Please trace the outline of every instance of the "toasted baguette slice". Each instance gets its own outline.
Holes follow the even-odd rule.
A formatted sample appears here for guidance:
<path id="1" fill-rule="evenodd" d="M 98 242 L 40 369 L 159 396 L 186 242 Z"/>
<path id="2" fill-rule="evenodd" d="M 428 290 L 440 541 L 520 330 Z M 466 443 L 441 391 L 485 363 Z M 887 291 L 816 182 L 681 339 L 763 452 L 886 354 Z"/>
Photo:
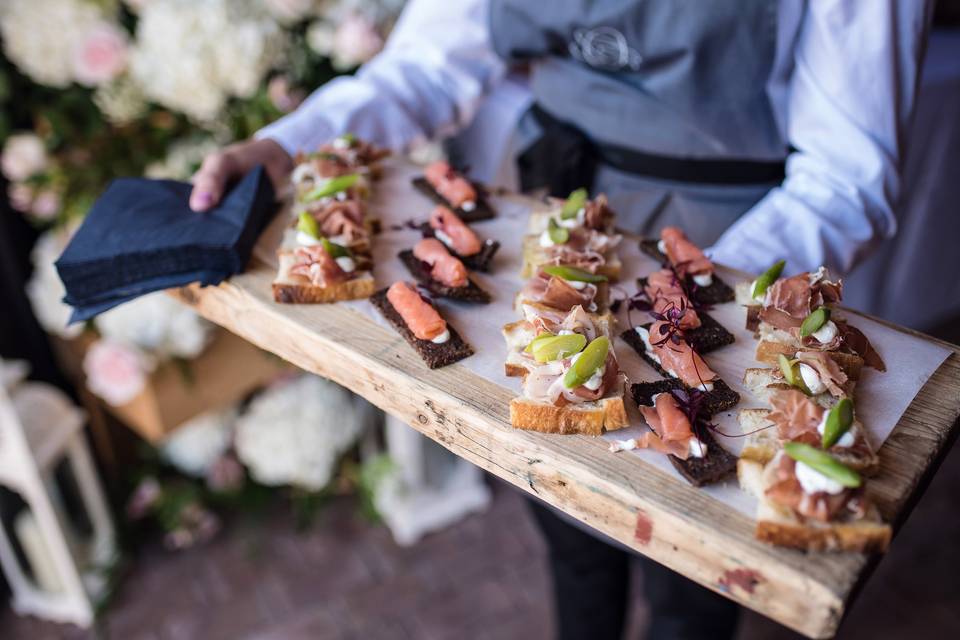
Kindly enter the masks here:
<path id="1" fill-rule="evenodd" d="M 798 516 L 790 510 L 784 509 L 766 499 L 765 491 L 773 482 L 774 469 L 772 465 L 765 466 L 760 463 L 741 457 L 738 463 L 738 478 L 742 488 L 757 497 L 758 503 L 756 518 L 757 522 L 755 533 L 758 540 L 777 545 L 812 551 L 884 552 L 889 545 L 892 533 L 890 526 L 883 523 L 875 506 L 871 505 L 865 518 L 826 523 Z"/>
<path id="2" fill-rule="evenodd" d="M 782 442 L 776 429 L 768 418 L 770 409 L 741 409 L 738 414 L 738 420 L 742 433 L 746 434 L 740 456 L 744 459 L 752 460 L 764 464 L 772 460 L 782 447 Z M 867 439 L 864 426 L 857 422 L 850 428 L 855 440 L 852 447 L 833 446 L 829 451 L 839 462 L 868 476 L 875 475 L 879 468 L 879 457 Z"/>
<path id="3" fill-rule="evenodd" d="M 783 377 L 778 369 L 758 368 L 746 368 L 743 380 L 744 385 L 757 400 L 768 402 L 773 393 L 780 390 L 785 390 L 793 388 L 784 381 Z M 810 396 L 814 401 L 826 408 L 830 408 L 836 405 L 839 399 L 827 392 Z M 856 383 L 853 379 L 848 381 L 843 387 L 845 395 L 852 400 Z"/>
<path id="4" fill-rule="evenodd" d="M 289 273 L 294 261 L 292 252 L 280 252 L 278 275 L 272 284 L 274 299 L 277 303 L 308 304 L 329 303 L 339 301 L 369 298 L 375 292 L 375 280 L 369 271 L 358 272 L 357 276 L 343 282 L 321 287 L 313 284 L 308 278 Z"/>
<path id="5" fill-rule="evenodd" d="M 759 362 L 776 365 L 780 354 L 793 358 L 801 346 L 794 340 L 787 341 L 765 337 L 758 344 L 755 357 Z M 864 363 L 863 359 L 859 355 L 829 350 L 828 354 L 844 372 L 851 381 L 859 381 Z M 778 332 L 779 335 L 786 332 Z"/>
<path id="6" fill-rule="evenodd" d="M 512 400 L 510 406 L 511 425 L 515 428 L 545 433 L 566 434 L 600 435 L 605 431 L 616 430 L 629 425 L 621 391 L 616 394 L 593 402 L 560 406 L 539 402 L 519 397 Z"/>
<path id="7" fill-rule="evenodd" d="M 523 240 L 523 264 L 521 275 L 524 279 L 535 275 L 539 267 L 550 262 L 545 249 L 539 245 L 539 236 L 525 236 Z M 622 262 L 617 252 L 610 252 L 606 257 L 605 264 L 597 270 L 598 274 L 607 276 L 611 280 L 617 280 L 622 270 Z"/>

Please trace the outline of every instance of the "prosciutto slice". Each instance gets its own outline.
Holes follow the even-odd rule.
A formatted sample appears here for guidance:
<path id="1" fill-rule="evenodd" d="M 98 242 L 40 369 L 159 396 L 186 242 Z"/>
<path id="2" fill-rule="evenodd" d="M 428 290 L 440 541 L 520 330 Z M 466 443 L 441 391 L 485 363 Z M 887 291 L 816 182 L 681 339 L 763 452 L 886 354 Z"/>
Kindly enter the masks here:
<path id="1" fill-rule="evenodd" d="M 572 332 L 586 336 L 588 343 L 600 335 L 600 331 L 593 319 L 580 305 L 575 305 L 565 316 L 560 312 L 549 310 L 538 309 L 529 305 L 525 305 L 524 313 L 527 320 L 538 334 L 544 332 L 559 334 L 563 332 Z"/>
<path id="2" fill-rule="evenodd" d="M 770 401 L 773 411 L 768 415 L 768 419 L 775 424 L 780 438 L 793 441 L 803 441 L 809 444 L 816 445 L 821 441 L 817 428 L 822 420 L 825 409 L 811 400 L 804 394 L 797 390 L 791 389 L 778 391 L 771 396 Z"/>
<path id="3" fill-rule="evenodd" d="M 811 494 L 806 494 L 796 477 L 796 462 L 788 456 L 782 455 L 771 464 L 776 464 L 776 481 L 766 489 L 765 494 L 768 499 L 776 504 L 791 509 L 799 515 L 823 522 L 834 520 L 843 510 L 851 512 L 856 516 L 862 516 L 865 510 L 865 503 L 860 490 L 845 489 L 837 494 L 818 492 Z"/>
<path id="4" fill-rule="evenodd" d="M 578 305 L 587 308 L 591 308 L 597 292 L 597 285 L 587 284 L 582 289 L 578 289 L 562 278 L 550 275 L 540 271 L 537 275 L 529 280 L 522 290 L 522 297 L 527 300 L 540 303 L 559 310 L 568 311 Z"/>
<path id="5" fill-rule="evenodd" d="M 342 270 L 333 257 L 325 251 L 321 245 L 299 247 L 294 250 L 294 263 L 289 270 L 291 274 L 308 278 L 312 284 L 323 287 L 350 279 L 350 275 Z"/>
<path id="6" fill-rule="evenodd" d="M 788 330 L 800 326 L 804 318 L 817 308 L 839 302 L 842 294 L 842 281 L 832 282 L 828 280 L 826 270 L 822 267 L 815 273 L 806 272 L 787 278 L 782 278 L 773 283 L 767 291 L 760 319 L 777 328 Z"/>
<path id="7" fill-rule="evenodd" d="M 797 353 L 797 358 L 802 364 L 806 364 L 814 369 L 833 397 L 842 397 L 846 395 L 843 386 L 848 382 L 848 377 L 839 366 L 825 351 L 802 351 Z"/>

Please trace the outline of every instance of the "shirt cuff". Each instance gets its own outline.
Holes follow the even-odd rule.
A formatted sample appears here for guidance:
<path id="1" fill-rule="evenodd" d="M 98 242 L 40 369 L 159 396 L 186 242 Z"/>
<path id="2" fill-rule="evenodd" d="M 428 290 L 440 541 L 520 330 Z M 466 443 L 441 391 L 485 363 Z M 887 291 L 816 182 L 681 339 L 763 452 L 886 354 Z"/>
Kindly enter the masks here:
<path id="1" fill-rule="evenodd" d="M 254 134 L 255 139 L 270 139 L 279 144 L 292 158 L 301 152 L 313 152 L 322 144 L 329 141 L 336 135 L 333 127 L 324 118 L 308 117 L 311 109 L 305 109 L 292 112 L 261 129 Z"/>

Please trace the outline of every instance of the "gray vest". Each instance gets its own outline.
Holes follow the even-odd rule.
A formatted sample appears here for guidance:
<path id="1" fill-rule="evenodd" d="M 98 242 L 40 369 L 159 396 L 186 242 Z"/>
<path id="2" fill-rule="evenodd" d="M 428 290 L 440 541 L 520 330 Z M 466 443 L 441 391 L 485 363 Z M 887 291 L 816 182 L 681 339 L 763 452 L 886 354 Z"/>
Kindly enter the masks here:
<path id="1" fill-rule="evenodd" d="M 783 160 L 788 148 L 776 122 L 765 90 L 775 57 L 778 5 L 770 0 L 491 0 L 490 26 L 495 50 L 508 62 L 529 64 L 532 91 L 538 104 L 556 118 L 575 124 L 594 141 L 632 148 L 649 154 L 701 159 Z"/>

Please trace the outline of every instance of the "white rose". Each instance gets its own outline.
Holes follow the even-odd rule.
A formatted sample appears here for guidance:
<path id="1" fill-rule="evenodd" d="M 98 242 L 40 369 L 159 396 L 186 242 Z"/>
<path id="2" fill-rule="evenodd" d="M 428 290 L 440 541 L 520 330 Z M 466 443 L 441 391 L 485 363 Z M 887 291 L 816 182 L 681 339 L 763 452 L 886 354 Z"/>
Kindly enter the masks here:
<path id="1" fill-rule="evenodd" d="M 47 165 L 47 154 L 42 140 L 35 134 L 31 132 L 14 133 L 8 137 L 2 151 L 2 158 L 0 158 L 0 167 L 9 180 L 13 182 L 21 182 L 43 171 Z"/>
<path id="2" fill-rule="evenodd" d="M 152 362 L 137 349 L 121 342 L 105 339 L 101 339 L 90 345 L 84 357 L 82 366 L 86 379 L 86 384 L 89 389 L 108 403 L 115 406 L 121 406 L 133 400 L 145 387 L 148 373 L 152 368 Z"/>
<path id="3" fill-rule="evenodd" d="M 280 22 L 287 25 L 293 24 L 305 18 L 313 12 L 315 3 L 314 0 L 264 0 L 267 8 L 274 17 Z"/>

